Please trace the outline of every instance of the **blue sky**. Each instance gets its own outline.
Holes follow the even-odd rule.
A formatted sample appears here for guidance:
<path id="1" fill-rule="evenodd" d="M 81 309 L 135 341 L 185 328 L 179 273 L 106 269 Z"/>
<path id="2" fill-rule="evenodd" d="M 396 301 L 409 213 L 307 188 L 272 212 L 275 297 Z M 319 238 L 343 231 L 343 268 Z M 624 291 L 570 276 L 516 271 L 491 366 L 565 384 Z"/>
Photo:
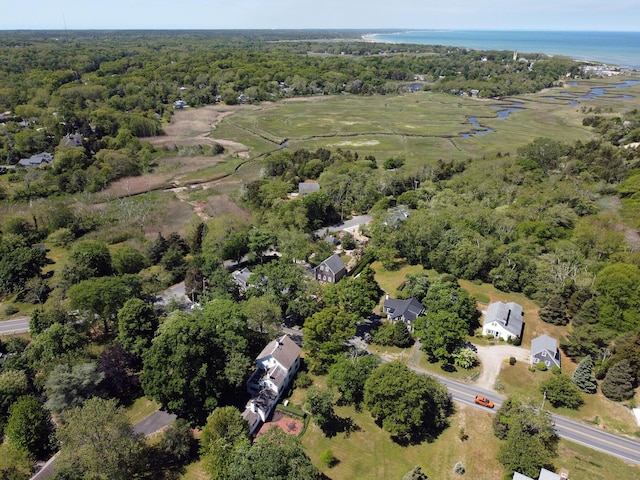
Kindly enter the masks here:
<path id="1" fill-rule="evenodd" d="M 64 29 L 66 24 L 67 29 L 171 29 L 296 28 L 343 28 L 372 29 L 377 28 L 422 29 L 577 30 L 640 31 L 640 11 L 635 0 L 412 0 L 230 0 L 223 2 L 219 0 L 85 0 L 0 0 L 0 29 Z"/>

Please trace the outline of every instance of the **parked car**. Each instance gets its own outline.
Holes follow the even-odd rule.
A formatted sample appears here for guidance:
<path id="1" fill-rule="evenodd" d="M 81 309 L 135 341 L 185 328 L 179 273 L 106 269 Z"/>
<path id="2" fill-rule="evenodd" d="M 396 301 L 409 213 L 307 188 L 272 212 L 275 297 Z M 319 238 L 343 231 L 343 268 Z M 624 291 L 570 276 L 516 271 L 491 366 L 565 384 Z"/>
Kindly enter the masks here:
<path id="1" fill-rule="evenodd" d="M 489 399 L 481 395 L 476 395 L 474 400 L 476 404 L 490 408 L 494 408 L 494 402 Z"/>

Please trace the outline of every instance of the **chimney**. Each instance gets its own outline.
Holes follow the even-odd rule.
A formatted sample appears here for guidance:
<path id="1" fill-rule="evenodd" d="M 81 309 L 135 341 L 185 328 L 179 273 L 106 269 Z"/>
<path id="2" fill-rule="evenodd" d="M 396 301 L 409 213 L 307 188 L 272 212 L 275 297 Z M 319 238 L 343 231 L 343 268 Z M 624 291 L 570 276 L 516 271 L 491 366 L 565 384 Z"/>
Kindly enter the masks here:
<path id="1" fill-rule="evenodd" d="M 504 325 L 507 326 L 508 324 L 511 312 L 511 310 L 509 309 L 506 317 Z"/>

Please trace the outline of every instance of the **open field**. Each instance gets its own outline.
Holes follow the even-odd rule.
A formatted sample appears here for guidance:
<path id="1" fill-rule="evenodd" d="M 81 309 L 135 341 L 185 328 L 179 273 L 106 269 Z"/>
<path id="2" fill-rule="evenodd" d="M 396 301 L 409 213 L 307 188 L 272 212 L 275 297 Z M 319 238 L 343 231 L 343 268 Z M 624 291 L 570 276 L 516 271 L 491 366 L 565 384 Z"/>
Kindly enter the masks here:
<path id="1" fill-rule="evenodd" d="M 254 105 L 227 106 L 219 105 L 176 111 L 171 123 L 164 127 L 165 135 L 146 139 L 157 147 L 183 152 L 195 147 L 210 148 L 215 142 L 225 146 L 225 154 L 214 156 L 193 154 L 167 155 L 149 175 L 115 182 L 100 198 L 106 199 L 157 189 L 191 187 L 186 193 L 173 192 L 174 198 L 184 206 L 179 218 L 185 219 L 176 228 L 183 228 L 190 223 L 187 217 L 196 215 L 205 220 L 220 214 L 238 212 L 230 205 L 244 184 L 259 177 L 263 156 L 280 148 L 283 141 L 288 149 L 342 148 L 356 151 L 360 156 L 373 155 L 381 162 L 390 157 L 405 157 L 407 169 L 421 170 L 439 160 L 463 160 L 501 153 L 513 155 L 519 147 L 541 135 L 569 142 L 590 139 L 593 135 L 589 128 L 581 126 L 585 114 L 581 109 L 599 109 L 604 113 L 640 107 L 640 85 L 622 90 L 610 89 L 604 97 L 579 100 L 580 105 L 571 105 L 569 101 L 587 93 L 591 87 L 612 84 L 616 79 L 581 82 L 577 86 L 549 89 L 535 94 L 500 100 L 478 99 L 427 92 L 369 97 L 347 95 L 314 97 Z M 174 208 L 154 215 L 154 230 L 168 222 L 175 222 Z M 507 118 L 498 118 L 498 110 L 518 101 L 523 109 L 511 112 Z M 471 122 L 472 117 L 484 128 L 492 128 L 494 132 L 463 138 L 463 134 L 473 133 L 477 128 Z M 634 98 L 622 99 L 621 92 Z"/>

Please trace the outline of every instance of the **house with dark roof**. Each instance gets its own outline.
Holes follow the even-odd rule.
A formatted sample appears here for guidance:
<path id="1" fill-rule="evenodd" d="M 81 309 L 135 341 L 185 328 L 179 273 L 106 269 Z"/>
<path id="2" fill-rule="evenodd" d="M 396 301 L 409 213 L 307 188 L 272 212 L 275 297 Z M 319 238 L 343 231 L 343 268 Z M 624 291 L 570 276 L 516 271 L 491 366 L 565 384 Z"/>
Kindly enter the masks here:
<path id="1" fill-rule="evenodd" d="M 387 294 L 383 304 L 383 312 L 387 314 L 387 318 L 393 322 L 401 321 L 405 322 L 410 330 L 412 330 L 412 324 L 417 318 L 425 312 L 425 307 L 416 299 L 412 297 L 404 300 L 394 299 L 390 298 Z"/>
<path id="2" fill-rule="evenodd" d="M 270 416 L 277 403 L 290 384 L 300 365 L 300 347 L 286 334 L 269 343 L 256 358 L 256 369 L 246 383 L 247 390 L 251 397 L 247 404 L 243 413 L 243 418 L 249 423 L 250 429 L 249 433 L 253 435 Z"/>
<path id="3" fill-rule="evenodd" d="M 44 164 L 51 164 L 54 158 L 52 154 L 48 152 L 43 152 L 32 156 L 28 158 L 24 158 L 19 160 L 18 164 L 25 167 L 40 166 Z"/>
<path id="4" fill-rule="evenodd" d="M 544 362 L 548 369 L 554 366 L 561 367 L 560 353 L 558 347 L 558 342 L 553 338 L 545 334 L 544 334 L 537 337 L 531 341 L 531 363 L 535 365 L 540 362 Z"/>
<path id="5" fill-rule="evenodd" d="M 523 311 L 522 307 L 518 304 L 514 302 L 507 303 L 499 301 L 490 304 L 485 314 L 482 331 L 483 335 L 492 335 L 496 338 L 502 338 L 503 340 L 514 339 L 518 337 L 522 338 L 522 333 L 524 324 Z"/>
<path id="6" fill-rule="evenodd" d="M 79 147 L 83 146 L 83 138 L 81 134 L 67 134 L 61 139 L 60 146 Z"/>
<path id="7" fill-rule="evenodd" d="M 328 283 L 334 283 L 339 281 L 347 273 L 346 266 L 338 254 L 334 254 L 326 259 L 314 269 L 314 278 L 318 281 Z"/>

